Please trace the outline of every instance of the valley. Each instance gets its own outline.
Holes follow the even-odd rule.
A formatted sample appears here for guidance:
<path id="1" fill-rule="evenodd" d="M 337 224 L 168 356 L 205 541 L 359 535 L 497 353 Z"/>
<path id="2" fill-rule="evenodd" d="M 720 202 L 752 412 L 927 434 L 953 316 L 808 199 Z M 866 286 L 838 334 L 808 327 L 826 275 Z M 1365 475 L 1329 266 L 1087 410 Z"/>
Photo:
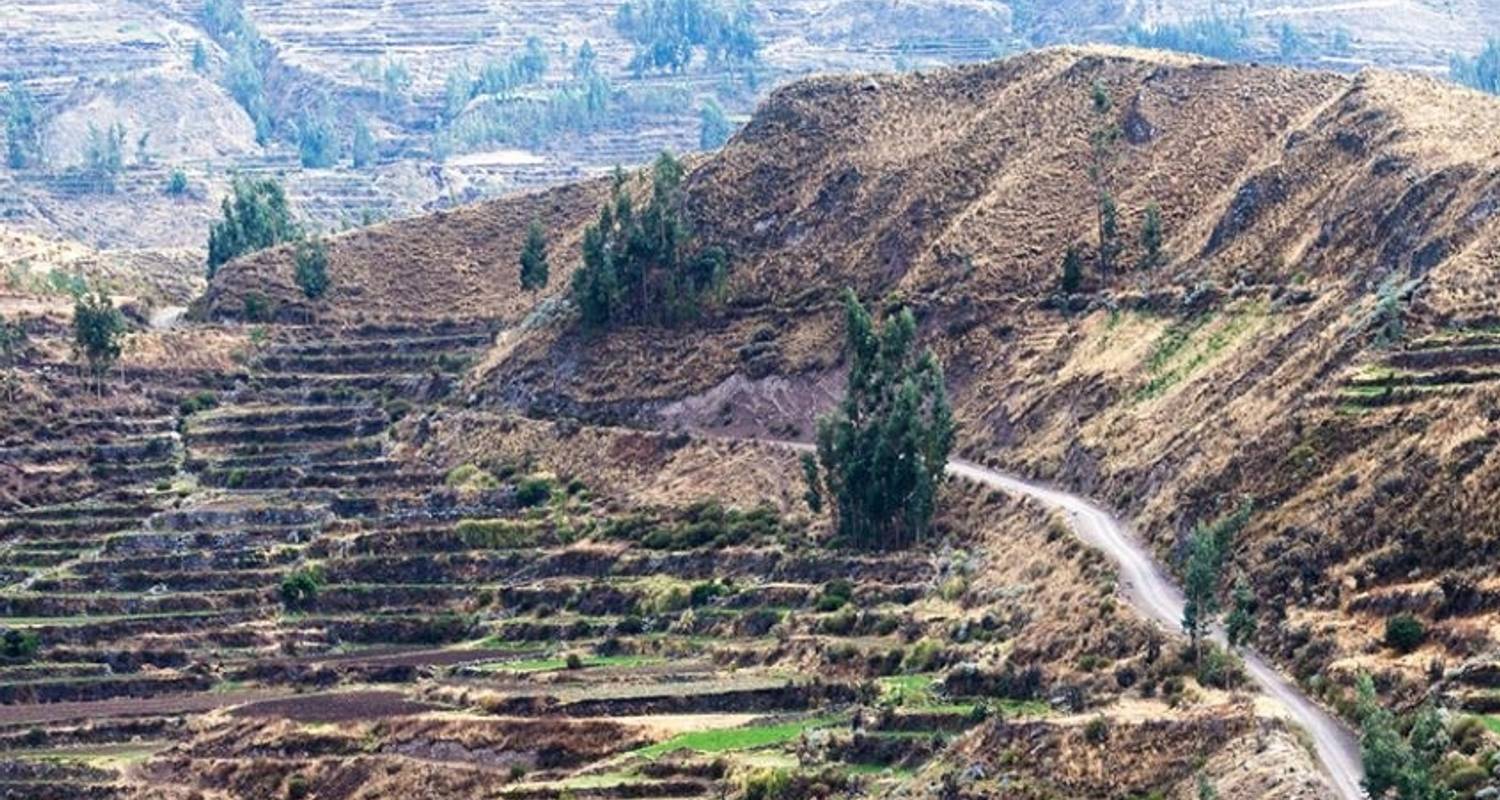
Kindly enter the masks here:
<path id="1" fill-rule="evenodd" d="M 846 6 L 848 44 L 811 49 L 788 42 L 828 35 L 812 6 L 762 12 L 764 87 L 740 93 L 734 134 L 710 149 L 677 117 L 590 162 L 563 136 L 521 153 L 454 152 L 416 183 L 491 170 L 484 190 L 369 199 L 388 218 L 252 240 L 280 224 L 276 194 L 242 179 L 220 213 L 217 188 L 166 212 L 127 191 L 50 196 L 69 214 L 129 220 L 129 235 L 69 245 L 77 230 L 7 233 L 9 281 L 0 296 L 0 798 L 825 798 L 1493 798 L 1500 789 L 1495 592 L 1495 413 L 1500 100 L 1430 75 L 1437 45 L 1391 58 L 1407 69 L 1350 72 L 1238 63 L 1115 45 L 1051 47 L 999 58 L 954 44 L 920 69 L 807 77 L 809 52 L 865 69 L 893 56 Z M 416 6 L 349 3 L 314 31 L 306 4 L 248 2 L 214 42 L 269 42 L 271 77 L 307 108 L 309 78 L 384 102 L 348 51 L 399 54 L 411 81 L 406 103 L 368 116 L 387 143 L 446 102 L 446 58 L 472 45 L 525 51 L 528 28 L 486 3 L 446 5 L 417 35 L 398 22 Z M 597 62 L 617 77 L 639 53 L 605 35 L 621 23 L 554 4 L 534 19 L 570 36 L 598 36 Z M 316 168 L 279 169 L 300 220 L 349 214 Z M 201 233 L 220 214 L 233 251 L 199 284 Z M 141 2 L 168 29 L 190 33 L 201 8 Z M 1316 18 L 1353 9 L 1288 5 L 1252 13 Z M 688 70 L 675 78 L 705 96 L 726 78 Z M 956 3 L 969 27 L 1008 6 Z M 913 3 L 871 19 L 925 19 L 933 4 Z M 257 119 L 232 134 L 183 141 L 255 142 Z M 232 156 L 265 159 L 285 140 Z M 371 169 L 410 170 L 405 154 Z M 632 92 L 666 81 L 638 74 Z"/>

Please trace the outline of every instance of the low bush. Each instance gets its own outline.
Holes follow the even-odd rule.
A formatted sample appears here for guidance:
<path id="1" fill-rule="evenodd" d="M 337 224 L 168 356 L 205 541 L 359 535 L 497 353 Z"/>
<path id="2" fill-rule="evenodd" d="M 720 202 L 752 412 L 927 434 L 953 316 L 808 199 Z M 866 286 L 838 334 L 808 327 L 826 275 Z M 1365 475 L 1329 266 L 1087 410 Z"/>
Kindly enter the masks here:
<path id="1" fill-rule="evenodd" d="M 720 596 L 726 596 L 733 593 L 733 588 L 716 580 L 697 583 L 693 586 L 690 592 L 690 604 L 694 607 L 699 607 L 707 605 Z"/>
<path id="2" fill-rule="evenodd" d="M 1108 740 L 1109 728 L 1107 719 L 1102 716 L 1096 716 L 1087 723 L 1084 728 L 1084 736 L 1085 740 L 1092 744 L 1101 744 Z"/>
<path id="3" fill-rule="evenodd" d="M 909 673 L 916 673 L 927 672 L 942 666 L 943 654 L 942 646 L 938 642 L 928 639 L 923 639 L 911 647 L 907 652 L 903 662 L 903 669 Z"/>
<path id="4" fill-rule="evenodd" d="M 525 521 L 501 519 L 486 520 L 476 519 L 463 519 L 455 527 L 455 531 L 466 546 L 477 548 L 504 549 L 537 546 L 541 543 L 541 536 L 534 524 Z"/>
<path id="5" fill-rule="evenodd" d="M 519 505 L 525 508 L 529 508 L 541 506 L 550 502 L 556 489 L 554 481 L 548 477 L 534 476 L 523 479 L 516 485 L 516 498 Z"/>
<path id="6" fill-rule="evenodd" d="M 12 628 L 5 631 L 0 637 L 0 658 L 10 661 L 30 661 L 35 657 L 40 648 L 40 637 L 34 632 Z"/>
<path id="7" fill-rule="evenodd" d="M 280 594 L 283 605 L 289 611 L 305 610 L 312 607 L 323 584 L 323 577 L 319 571 L 310 567 L 296 570 L 284 577 L 280 586 Z"/>
<path id="8" fill-rule="evenodd" d="M 1408 613 L 1401 613 L 1388 618 L 1385 625 L 1384 640 L 1386 645 L 1403 654 L 1412 652 L 1420 646 L 1426 637 L 1426 628 L 1420 620 Z"/>
<path id="9" fill-rule="evenodd" d="M 473 464 L 464 464 L 450 470 L 445 479 L 445 485 L 450 488 L 471 491 L 493 490 L 499 487 L 499 482 L 492 474 Z"/>
<path id="10" fill-rule="evenodd" d="M 852 600 L 853 586 L 851 582 L 845 579 L 834 579 L 824 585 L 822 591 L 815 604 L 815 609 L 820 612 L 829 613 L 836 611 L 842 608 Z"/>
<path id="11" fill-rule="evenodd" d="M 183 399 L 179 404 L 180 411 L 184 416 L 211 410 L 219 406 L 219 400 L 216 394 L 211 391 L 203 390 Z"/>

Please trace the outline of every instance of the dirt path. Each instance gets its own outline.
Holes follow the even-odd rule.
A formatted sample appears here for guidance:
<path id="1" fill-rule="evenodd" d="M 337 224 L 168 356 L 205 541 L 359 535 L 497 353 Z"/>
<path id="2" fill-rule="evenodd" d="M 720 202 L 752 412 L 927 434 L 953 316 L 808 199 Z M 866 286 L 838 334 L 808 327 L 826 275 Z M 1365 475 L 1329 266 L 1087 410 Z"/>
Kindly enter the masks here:
<path id="1" fill-rule="evenodd" d="M 1131 604 L 1144 615 L 1174 631 L 1181 625 L 1184 601 L 1180 590 L 1144 547 L 1119 520 L 1084 498 L 1017 478 L 966 461 L 953 460 L 947 468 L 952 475 L 1007 492 L 1025 495 L 1068 514 L 1074 531 L 1082 540 L 1103 551 L 1118 567 L 1124 593 Z M 1360 786 L 1363 773 L 1357 739 L 1340 721 L 1331 716 L 1256 654 L 1247 650 L 1239 651 L 1251 679 L 1268 695 L 1284 705 L 1292 720 L 1304 728 L 1313 739 L 1318 757 L 1341 799 L 1360 800 L 1366 796 Z"/>

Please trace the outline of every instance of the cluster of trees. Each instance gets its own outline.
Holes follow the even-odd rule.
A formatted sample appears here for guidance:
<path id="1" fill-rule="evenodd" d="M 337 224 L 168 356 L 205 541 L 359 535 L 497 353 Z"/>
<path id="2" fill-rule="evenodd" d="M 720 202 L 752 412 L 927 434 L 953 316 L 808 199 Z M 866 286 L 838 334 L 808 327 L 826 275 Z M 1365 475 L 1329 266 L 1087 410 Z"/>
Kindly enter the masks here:
<path id="1" fill-rule="evenodd" d="M 1095 82 L 1091 88 L 1090 103 L 1096 121 L 1089 138 L 1090 156 L 1088 175 L 1095 197 L 1097 235 L 1096 266 L 1101 277 L 1108 277 L 1120 268 L 1120 256 L 1125 248 L 1120 228 L 1120 215 L 1114 188 L 1114 166 L 1118 158 L 1119 143 L 1123 135 L 1120 126 L 1113 118 L 1114 103 L 1107 89 L 1101 82 Z M 1141 256 L 1136 266 L 1141 269 L 1153 269 L 1165 263 L 1163 220 L 1160 207 L 1154 202 L 1147 205 L 1142 216 L 1139 237 Z M 1079 290 L 1084 276 L 1082 251 L 1077 246 L 1069 248 L 1064 257 L 1059 288 L 1063 294 L 1073 294 Z"/>
<path id="2" fill-rule="evenodd" d="M 208 244 L 207 276 L 212 279 L 221 265 L 245 254 L 299 239 L 302 231 L 292 219 L 289 202 L 281 185 L 272 178 L 256 179 L 237 177 L 233 182 L 231 195 L 222 201 L 222 218 L 211 225 Z"/>
<path id="3" fill-rule="evenodd" d="M 18 80 L 13 80 L 5 96 L 3 105 L 7 143 L 6 162 L 11 169 L 22 169 L 39 164 L 42 158 L 41 136 L 36 103 L 27 88 Z"/>
<path id="4" fill-rule="evenodd" d="M 206 0 L 202 12 L 202 21 L 206 30 L 219 42 L 230 55 L 223 79 L 225 87 L 251 118 L 255 126 L 258 141 L 263 144 L 269 141 L 276 128 L 265 88 L 265 74 L 272 56 L 270 49 L 246 14 L 241 0 Z"/>
<path id="5" fill-rule="evenodd" d="M 1144 47 L 1188 52 L 1228 61 L 1241 61 L 1270 56 L 1285 62 L 1297 62 L 1315 57 L 1322 53 L 1345 56 L 1351 52 L 1352 42 L 1348 30 L 1339 28 L 1332 31 L 1322 47 L 1291 22 L 1283 21 L 1270 26 L 1267 33 L 1276 45 L 1275 53 L 1257 53 L 1251 42 L 1252 29 L 1243 8 L 1236 18 L 1227 18 L 1216 12 L 1188 20 L 1180 24 L 1164 24 L 1151 28 L 1133 26 L 1127 30 L 1125 38 L 1128 43 Z"/>
<path id="6" fill-rule="evenodd" d="M 545 76 L 549 66 L 549 57 L 540 39 L 529 36 L 522 51 L 503 61 L 492 61 L 484 64 L 476 76 L 467 64 L 462 64 L 449 73 L 445 83 L 445 112 L 449 119 L 458 117 L 472 100 L 483 95 L 507 95 L 520 88 L 537 83 Z M 586 42 L 583 47 L 588 53 L 591 65 L 595 56 L 591 45 Z"/>
<path id="7" fill-rule="evenodd" d="M 591 131 L 600 127 L 609 117 L 615 94 L 608 80 L 596 70 L 597 55 L 591 44 L 585 42 L 577 53 L 570 71 L 570 80 L 542 96 L 517 94 L 516 90 L 541 78 L 546 69 L 545 53 L 537 42 L 534 54 L 517 56 L 504 68 L 495 67 L 488 81 L 483 73 L 475 79 L 464 66 L 448 77 L 447 104 L 442 125 L 434 138 L 434 152 L 441 156 L 460 148 L 470 149 L 498 144 L 537 147 L 558 133 Z"/>
<path id="8" fill-rule="evenodd" d="M 917 326 L 911 310 L 903 308 L 878 324 L 852 291 L 845 292 L 847 383 L 846 395 L 837 410 L 818 422 L 816 459 L 810 453 L 802 461 L 809 488 L 807 498 L 814 511 L 821 511 L 825 496 L 830 497 L 840 539 L 855 548 L 886 550 L 907 547 L 924 539 L 936 508 L 937 494 L 955 438 L 956 426 L 946 394 L 942 366 L 930 350 L 916 350 Z"/>
<path id="9" fill-rule="evenodd" d="M 119 176 L 124 170 L 124 157 L 123 153 L 126 134 L 123 124 L 115 123 L 103 129 L 91 122 L 89 126 L 84 161 L 84 175 L 96 192 L 114 192 Z"/>
<path id="10" fill-rule="evenodd" d="M 1249 521 L 1254 506 L 1248 500 L 1234 512 L 1210 525 L 1200 525 L 1189 537 L 1184 574 L 1185 605 L 1182 625 L 1201 661 L 1202 645 L 1222 610 L 1220 591 L 1227 559 L 1234 539 Z M 1241 580 L 1235 587 L 1232 612 L 1226 624 L 1229 641 L 1234 645 L 1247 644 L 1254 637 L 1255 627 L 1256 599 L 1249 586 Z"/>
<path id="11" fill-rule="evenodd" d="M 618 7 L 616 29 L 632 41 L 636 49 L 630 66 L 637 75 L 653 70 L 680 72 L 690 67 L 696 49 L 702 49 L 708 62 L 713 65 L 726 64 L 731 67 L 752 65 L 757 59 L 761 44 L 754 29 L 753 16 L 748 4 L 742 0 L 728 9 L 715 0 L 630 0 Z"/>
<path id="12" fill-rule="evenodd" d="M 325 109 L 303 113 L 297 125 L 297 132 L 300 162 L 304 168 L 325 168 L 332 167 L 338 159 L 340 150 L 337 133 L 333 121 Z"/>
<path id="13" fill-rule="evenodd" d="M 275 179 L 252 179 L 237 177 L 233 182 L 231 196 L 224 199 L 221 208 L 222 218 L 211 226 L 208 247 L 208 276 L 210 281 L 221 266 L 229 261 L 249 253 L 286 243 L 295 243 L 293 281 L 310 301 L 324 296 L 329 286 L 327 243 L 319 236 L 306 236 L 302 228 L 294 221 L 284 189 Z M 264 314 L 256 313 L 247 316 L 260 317 Z"/>
<path id="14" fill-rule="evenodd" d="M 104 288 L 97 287 L 91 291 L 80 294 L 75 301 L 73 324 L 74 341 L 73 346 L 75 356 L 81 358 L 101 394 L 103 390 L 103 377 L 122 354 L 122 341 L 125 330 L 125 320 Z"/>
<path id="15" fill-rule="evenodd" d="M 399 111 L 407 103 L 412 83 L 410 70 L 405 62 L 397 59 L 369 59 L 355 64 L 355 71 L 365 81 L 375 85 L 379 93 L 381 107 L 388 112 Z"/>
<path id="16" fill-rule="evenodd" d="M 1250 28 L 1248 19 L 1242 10 L 1238 18 L 1230 19 L 1216 13 L 1191 19 L 1179 24 L 1162 24 L 1150 29 L 1133 25 L 1127 32 L 1127 41 L 1137 46 L 1194 53 L 1224 60 L 1242 60 L 1250 55 L 1248 43 Z"/>
<path id="17" fill-rule="evenodd" d="M 1429 701 L 1405 723 L 1379 703 L 1372 679 L 1366 674 L 1359 677 L 1357 688 L 1358 698 L 1357 713 L 1361 723 L 1361 755 L 1365 772 L 1364 787 L 1373 800 L 1456 800 L 1458 794 L 1441 780 L 1438 774 L 1442 762 L 1450 747 L 1450 737 L 1441 713 Z"/>
<path id="18" fill-rule="evenodd" d="M 672 324 L 696 315 L 705 297 L 722 286 L 729 258 L 722 248 L 698 246 L 685 215 L 682 186 L 684 167 L 668 153 L 663 153 L 653 165 L 651 195 L 645 207 L 637 211 L 626 187 L 625 175 L 617 169 L 612 198 L 601 210 L 598 220 L 585 230 L 582 247 L 583 264 L 574 274 L 571 293 L 586 326 L 596 329 L 632 323 Z"/>
<path id="19" fill-rule="evenodd" d="M 304 112 L 296 127 L 300 163 L 305 168 L 329 168 L 334 166 L 344 154 L 339 127 L 328 100 L 323 99 Z M 351 126 L 349 152 L 351 165 L 358 170 L 373 164 L 377 155 L 377 146 L 373 132 L 364 116 L 355 114 Z"/>
<path id="20" fill-rule="evenodd" d="M 1489 38 L 1479 54 L 1473 57 L 1458 55 L 1453 56 L 1450 61 L 1450 75 L 1457 82 L 1490 93 L 1500 94 L 1500 38 Z"/>

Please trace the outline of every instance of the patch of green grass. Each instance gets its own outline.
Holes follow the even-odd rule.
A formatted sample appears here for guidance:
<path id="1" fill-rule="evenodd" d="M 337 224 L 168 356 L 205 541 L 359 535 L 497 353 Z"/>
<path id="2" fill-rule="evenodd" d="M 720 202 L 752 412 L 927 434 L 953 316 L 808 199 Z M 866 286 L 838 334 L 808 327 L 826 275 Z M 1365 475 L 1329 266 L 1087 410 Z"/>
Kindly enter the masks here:
<path id="1" fill-rule="evenodd" d="M 1047 702 L 1040 700 L 1022 700 L 1000 699 L 992 702 L 1006 717 L 1026 717 L 1045 716 L 1052 713 L 1052 708 Z"/>
<path id="2" fill-rule="evenodd" d="M 1140 402 L 1160 397 L 1218 355 L 1265 317 L 1264 305 L 1256 304 L 1238 310 L 1200 342 L 1196 341 L 1196 334 L 1208 326 L 1213 317 L 1206 314 L 1171 326 L 1159 337 L 1147 359 L 1146 368 L 1151 376 L 1147 383 L 1136 391 L 1134 400 Z"/>
<path id="3" fill-rule="evenodd" d="M 666 754 L 680 750 L 688 750 L 700 753 L 718 753 L 761 748 L 785 743 L 796 739 L 805 731 L 829 726 L 839 722 L 839 717 L 827 716 L 798 721 L 746 727 L 698 731 L 681 734 L 663 742 L 637 750 L 634 754 L 647 759 L 654 759 Z"/>
<path id="4" fill-rule="evenodd" d="M 880 699 L 895 705 L 929 707 L 937 705 L 937 697 L 934 690 L 935 676 L 930 673 L 892 676 L 878 678 L 877 683 L 880 693 Z"/>
<path id="5" fill-rule="evenodd" d="M 1492 715 L 1479 715 L 1480 720 L 1492 733 L 1500 734 L 1500 716 Z"/>

